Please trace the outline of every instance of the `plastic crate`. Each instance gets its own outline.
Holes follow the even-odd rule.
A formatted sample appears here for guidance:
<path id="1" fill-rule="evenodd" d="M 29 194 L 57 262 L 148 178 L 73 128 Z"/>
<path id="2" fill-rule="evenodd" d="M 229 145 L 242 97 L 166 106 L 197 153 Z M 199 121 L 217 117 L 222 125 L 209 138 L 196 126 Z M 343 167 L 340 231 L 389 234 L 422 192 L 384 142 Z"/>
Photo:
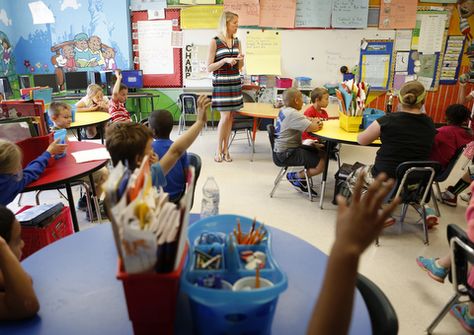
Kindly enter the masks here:
<path id="1" fill-rule="evenodd" d="M 257 245 L 235 245 L 231 247 L 227 245 L 222 246 L 224 258 L 222 268 L 218 270 L 210 270 L 194 269 L 195 259 L 194 251 L 201 232 L 221 232 L 227 235 L 226 244 L 232 239 L 231 235 L 236 225 L 236 219 L 239 218 L 242 231 L 249 232 L 253 221 L 249 218 L 232 215 L 218 215 L 201 220 L 193 224 L 188 231 L 189 250 L 187 264 L 181 280 L 181 290 L 189 296 L 194 329 L 199 334 L 213 335 L 224 334 L 228 335 L 247 334 L 271 334 L 271 327 L 279 296 L 287 287 L 287 278 L 273 258 L 270 247 L 271 237 L 267 230 L 267 240 Z M 233 284 L 239 279 L 244 277 L 255 276 L 256 270 L 246 270 L 240 258 L 241 250 L 255 250 L 264 251 L 267 256 L 266 264 L 264 268 L 260 270 L 260 276 L 271 281 L 273 286 L 247 291 L 236 291 L 208 288 L 195 285 L 195 281 L 204 275 L 211 274 L 220 275 L 223 280 Z"/>
<path id="2" fill-rule="evenodd" d="M 359 132 L 362 121 L 362 116 L 347 116 L 347 115 L 343 113 L 339 113 L 340 118 L 339 116 L 340 127 L 344 130 L 348 132 Z"/>
<path id="3" fill-rule="evenodd" d="M 125 272 L 121 260 L 119 259 L 117 278 L 122 281 L 126 299 L 129 317 L 133 325 L 134 335 L 155 334 L 173 334 L 179 285 L 179 279 L 185 262 L 186 250 L 184 250 L 178 270 L 168 273 L 158 273 L 154 272 L 134 274 L 129 274 Z"/>
<path id="4" fill-rule="evenodd" d="M 276 80 L 276 87 L 281 88 L 288 88 L 292 87 L 292 82 L 294 81 L 290 78 L 283 78 L 277 77 Z"/>
<path id="5" fill-rule="evenodd" d="M 311 87 L 312 78 L 308 77 L 296 77 L 295 79 L 297 88 L 298 87 L 301 88 Z"/>
<path id="6" fill-rule="evenodd" d="M 366 108 L 363 113 L 362 128 L 365 129 L 374 121 L 381 117 L 385 115 L 385 112 L 382 110 L 380 110 L 372 108 Z"/>
<path id="7" fill-rule="evenodd" d="M 37 226 L 28 226 L 22 225 L 21 237 L 25 244 L 22 253 L 22 259 L 25 258 L 44 247 L 66 236 L 73 234 L 73 228 L 71 215 L 69 206 L 65 206 L 48 224 L 43 227 Z M 17 214 L 26 210 L 34 206 L 24 206 Z"/>
<path id="8" fill-rule="evenodd" d="M 22 88 L 20 92 L 23 100 L 28 100 L 32 99 L 37 100 L 41 100 L 43 101 L 45 105 L 51 103 L 52 101 L 52 93 L 53 89 L 48 87 L 32 87 L 34 88 L 23 89 Z"/>

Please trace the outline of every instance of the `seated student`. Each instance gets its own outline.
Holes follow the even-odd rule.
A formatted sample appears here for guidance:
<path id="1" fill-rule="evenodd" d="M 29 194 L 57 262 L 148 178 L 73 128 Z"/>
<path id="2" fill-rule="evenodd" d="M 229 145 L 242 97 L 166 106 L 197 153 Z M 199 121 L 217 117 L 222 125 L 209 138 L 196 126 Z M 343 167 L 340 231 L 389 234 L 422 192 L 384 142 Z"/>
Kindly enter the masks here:
<path id="1" fill-rule="evenodd" d="M 474 140 L 473 131 L 468 126 L 470 118 L 470 111 L 464 105 L 458 104 L 452 104 L 446 110 L 446 117 L 447 125 L 437 129 L 438 133 L 435 137 L 435 141 L 431 155 L 431 160 L 439 161 L 444 171 L 458 149 Z M 469 182 L 463 187 L 457 187 L 449 186 L 446 191 L 441 194 L 442 202 L 453 207 L 457 205 L 457 195 L 465 189 L 469 184 Z M 460 184 L 464 186 L 464 183 Z"/>
<path id="2" fill-rule="evenodd" d="M 442 202 L 448 205 L 455 207 L 457 206 L 457 196 L 459 195 L 462 200 L 469 202 L 471 197 L 471 192 L 466 193 L 464 194 L 460 194 L 466 189 L 467 189 L 470 184 L 474 179 L 474 166 L 472 162 L 468 169 L 463 175 L 456 183 L 454 186 L 449 186 L 445 191 L 441 193 Z"/>
<path id="3" fill-rule="evenodd" d="M 29 275 L 23 270 L 19 261 L 24 243 L 21 238 L 21 225 L 16 219 L 13 213 L 6 207 L 0 205 L 0 320 L 19 320 L 34 316 L 38 311 L 40 306 L 34 291 L 32 281 Z"/>
<path id="4" fill-rule="evenodd" d="M 121 83 L 122 75 L 120 70 L 116 70 L 115 73 L 116 77 L 116 81 L 114 85 L 112 94 L 112 98 L 109 103 L 108 111 L 111 116 L 111 122 L 128 122 L 132 120 L 129 113 L 125 107 L 125 105 L 128 95 L 128 87 Z"/>
<path id="5" fill-rule="evenodd" d="M 431 278 L 443 284 L 451 268 L 451 262 L 450 253 L 448 253 L 439 258 L 426 258 L 422 256 L 417 257 L 416 262 Z M 461 324 L 466 330 L 472 334 L 474 334 L 474 302 L 470 301 L 468 302 L 455 304 L 451 309 L 451 313 Z M 465 214 L 467 225 L 467 232 L 468 238 L 472 241 L 474 241 L 474 199 L 471 198 L 470 202 Z M 474 271 L 471 269 L 469 274 L 468 281 L 470 285 L 474 286 Z M 474 191 L 474 181 L 471 185 L 471 191 Z"/>
<path id="6" fill-rule="evenodd" d="M 50 118 L 54 125 L 51 129 L 52 131 L 62 129 L 66 129 L 70 128 L 72 121 L 71 107 L 69 104 L 62 102 L 51 102 L 48 113 Z"/>
<path id="7" fill-rule="evenodd" d="M 96 84 L 91 84 L 87 87 L 86 96 L 82 97 L 76 104 L 76 112 L 96 112 L 94 111 L 103 112 L 108 112 L 109 99 L 103 94 L 103 90 L 101 86 Z M 97 135 L 97 131 L 96 126 L 90 126 L 86 128 L 86 134 L 85 134 L 87 138 L 93 138 Z"/>
<path id="8" fill-rule="evenodd" d="M 379 211 L 384 199 L 394 185 L 393 179 L 388 181 L 385 173 L 380 173 L 366 191 L 366 196 L 361 196 L 365 177 L 362 172 L 357 179 L 351 203 L 349 206 L 343 196 L 337 195 L 338 209 L 336 225 L 336 236 L 329 257 L 323 282 L 318 299 L 313 311 L 307 331 L 308 335 L 332 334 L 337 335 L 347 334 L 351 319 L 359 258 L 364 251 L 380 233 L 385 221 L 398 204 L 399 199 L 394 199 L 389 206 Z"/>
<path id="9" fill-rule="evenodd" d="M 192 144 L 199 134 L 206 122 L 206 109 L 211 105 L 211 100 L 204 96 L 199 96 L 198 101 L 198 113 L 196 121 L 189 129 L 174 142 L 164 156 L 159 158 L 154 154 L 152 145 L 153 141 L 153 134 L 151 130 L 145 126 L 141 124 L 121 122 L 113 124 L 107 129 L 106 138 L 106 146 L 111 156 L 112 162 L 114 166 L 120 162 L 125 163 L 131 171 L 140 166 L 141 162 L 146 155 L 149 155 L 151 159 L 151 170 L 152 182 L 155 187 L 166 186 L 166 179 L 165 177 L 191 144 Z"/>
<path id="10" fill-rule="evenodd" d="M 49 159 L 53 156 L 64 153 L 67 146 L 67 144 L 58 144 L 59 138 L 50 144 L 45 152 L 37 158 L 31 162 L 22 171 L 22 153 L 19 147 L 15 144 L 9 141 L 0 139 L 0 205 L 6 205 L 13 201 L 16 196 L 23 191 L 26 186 L 33 181 L 37 180 L 48 164 Z"/>
<path id="11" fill-rule="evenodd" d="M 173 142 L 169 137 L 173 127 L 173 118 L 171 113 L 166 110 L 156 110 L 158 111 L 153 111 L 149 117 L 149 126 L 153 133 L 154 140 L 152 144 L 153 149 L 158 157 L 163 157 L 170 148 Z M 165 192 L 169 193 L 170 200 L 174 202 L 178 201 L 184 193 L 186 182 L 187 171 L 189 164 L 186 152 L 185 152 L 176 163 L 166 176 L 167 184 L 164 188 Z"/>
<path id="12" fill-rule="evenodd" d="M 367 189 L 379 173 L 384 172 L 390 178 L 395 178 L 398 165 L 407 161 L 415 161 L 428 160 L 433 146 L 436 130 L 433 121 L 421 110 L 425 100 L 426 92 L 423 85 L 417 81 L 409 81 L 400 88 L 399 98 L 401 109 L 397 112 L 387 114 L 371 123 L 369 127 L 358 135 L 358 143 L 362 145 L 368 145 L 380 137 L 382 144 L 376 155 L 375 161 L 373 165 L 364 166 L 356 170 L 349 176 L 347 181 L 348 191 L 351 192 L 360 173 L 364 172 L 365 178 L 363 191 Z M 435 225 L 438 219 L 431 208 L 427 208 L 427 218 L 429 225 Z M 395 223 L 393 219 L 388 221 L 387 225 Z"/>
<path id="13" fill-rule="evenodd" d="M 320 120 L 318 121 L 328 120 L 329 117 L 326 110 L 324 108 L 328 107 L 329 101 L 329 94 L 327 89 L 318 87 L 312 91 L 310 96 L 312 105 L 305 110 L 304 115 L 310 119 L 316 118 Z M 311 133 L 303 132 L 302 136 L 303 144 L 305 140 L 314 140 L 318 141 L 317 137 Z"/>
<path id="14" fill-rule="evenodd" d="M 306 148 L 302 146 L 302 133 L 321 130 L 322 124 L 318 119 L 310 119 L 306 117 L 299 111 L 303 105 L 303 100 L 301 92 L 295 88 L 289 88 L 283 92 L 283 101 L 285 106 L 280 111 L 278 115 L 275 131 L 275 143 L 274 150 L 276 154 L 276 159 L 282 164 L 294 166 L 306 166 L 308 177 L 311 177 L 321 173 L 324 169 L 325 163 L 325 159 L 323 153 L 313 148 Z M 303 170 L 298 172 L 291 172 L 287 174 L 287 178 L 292 185 L 304 192 L 308 192 L 308 186 L 306 182 Z M 312 189 L 311 192 L 315 193 Z"/>

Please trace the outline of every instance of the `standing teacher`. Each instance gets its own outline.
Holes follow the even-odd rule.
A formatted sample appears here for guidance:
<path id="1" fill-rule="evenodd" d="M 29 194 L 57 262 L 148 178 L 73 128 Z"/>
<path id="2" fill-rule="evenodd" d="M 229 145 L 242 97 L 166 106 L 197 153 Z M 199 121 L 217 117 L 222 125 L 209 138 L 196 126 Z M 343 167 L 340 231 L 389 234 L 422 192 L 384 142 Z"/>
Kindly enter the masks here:
<path id="1" fill-rule="evenodd" d="M 232 12 L 224 11 L 220 19 L 219 34 L 211 40 L 210 44 L 208 62 L 208 71 L 213 73 L 213 83 L 212 108 L 217 109 L 220 113 L 220 120 L 218 126 L 218 144 L 216 154 L 214 158 L 215 162 L 231 162 L 232 160 L 228 150 L 229 142 L 233 119 L 233 112 L 240 110 L 243 106 L 242 87 L 240 71 L 244 63 L 239 40 L 235 37 L 238 27 L 238 15 Z"/>

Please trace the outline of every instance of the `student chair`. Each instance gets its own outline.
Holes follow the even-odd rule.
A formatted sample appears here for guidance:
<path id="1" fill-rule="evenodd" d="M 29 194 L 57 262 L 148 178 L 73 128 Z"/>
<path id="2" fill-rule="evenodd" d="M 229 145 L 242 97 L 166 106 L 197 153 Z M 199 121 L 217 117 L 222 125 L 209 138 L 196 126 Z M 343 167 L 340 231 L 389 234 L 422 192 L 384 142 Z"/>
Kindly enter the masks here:
<path id="1" fill-rule="evenodd" d="M 188 157 L 189 165 L 194 167 L 195 171 L 194 172 L 195 176 L 194 177 L 193 190 L 190 207 L 190 211 L 192 209 L 194 200 L 194 196 L 195 194 L 197 181 L 200 175 L 202 165 L 202 161 L 200 156 L 194 153 L 192 153 L 188 152 Z"/>
<path id="2" fill-rule="evenodd" d="M 245 132 L 248 144 L 248 145 L 252 147 L 252 151 L 254 151 L 254 146 L 253 148 L 252 143 L 253 117 L 246 116 L 236 113 L 233 118 L 232 129 L 231 127 L 232 135 L 228 148 L 229 146 L 229 149 L 234 140 L 238 132 Z M 243 92 L 243 102 L 255 102 L 255 100 L 252 96 L 247 93 Z"/>
<path id="3" fill-rule="evenodd" d="M 441 192 L 439 184 L 440 182 L 444 182 L 449 176 L 464 150 L 466 146 L 465 145 L 457 149 L 455 153 L 449 162 L 448 166 L 436 176 L 434 180 L 434 184 L 436 188 L 437 194 L 437 196 L 433 202 L 434 204 L 434 208 L 436 212 L 437 216 L 441 216 L 439 208 L 437 201 L 443 202 L 441 196 Z"/>
<path id="4" fill-rule="evenodd" d="M 197 116 L 197 95 L 192 93 L 184 93 L 179 95 L 179 102 L 181 109 L 181 113 L 178 124 L 179 128 L 178 129 L 178 134 L 185 130 L 186 126 L 186 120 L 187 116 L 192 115 Z M 207 124 L 206 127 L 207 130 Z"/>
<path id="5" fill-rule="evenodd" d="M 366 277 L 361 274 L 358 274 L 356 286 L 363 298 L 368 310 L 371 322 L 373 335 L 396 335 L 398 332 L 398 320 L 396 312 L 388 299 L 384 293 L 376 284 Z"/>
<path id="6" fill-rule="evenodd" d="M 272 154 L 272 158 L 275 165 L 281 168 L 277 176 L 274 181 L 274 187 L 270 193 L 270 197 L 273 197 L 274 192 L 275 192 L 278 185 L 283 177 L 285 176 L 289 169 L 293 169 L 300 168 L 299 166 L 292 166 L 284 165 L 280 164 L 276 158 L 276 155 L 274 151 L 275 133 L 275 129 L 273 125 L 267 125 L 267 130 L 271 146 Z M 308 197 L 311 202 L 312 200 L 312 196 L 311 189 L 313 185 L 312 180 L 307 173 L 307 169 L 303 166 L 306 181 L 308 186 Z"/>
<path id="7" fill-rule="evenodd" d="M 454 294 L 438 314 L 426 330 L 427 334 L 432 334 L 435 328 L 454 305 L 458 303 L 461 297 L 467 297 L 470 301 L 474 301 L 474 288 L 468 283 L 469 274 L 471 266 L 474 262 L 474 243 L 470 241 L 465 231 L 455 224 L 449 224 L 447 228 L 447 233 L 450 246 L 451 262 L 450 280 L 454 290 Z"/>
<path id="8" fill-rule="evenodd" d="M 423 224 L 424 238 L 424 244 L 429 245 L 428 234 L 428 228 L 426 218 L 425 204 L 429 203 L 432 186 L 435 176 L 439 173 L 440 167 L 439 162 L 433 161 L 408 161 L 398 165 L 396 172 L 396 179 L 395 186 L 385 200 L 389 201 L 394 198 L 400 196 L 402 206 L 400 223 L 403 223 L 409 206 L 412 206 L 421 216 L 420 220 Z M 379 246 L 379 240 L 377 236 L 376 245 Z"/>

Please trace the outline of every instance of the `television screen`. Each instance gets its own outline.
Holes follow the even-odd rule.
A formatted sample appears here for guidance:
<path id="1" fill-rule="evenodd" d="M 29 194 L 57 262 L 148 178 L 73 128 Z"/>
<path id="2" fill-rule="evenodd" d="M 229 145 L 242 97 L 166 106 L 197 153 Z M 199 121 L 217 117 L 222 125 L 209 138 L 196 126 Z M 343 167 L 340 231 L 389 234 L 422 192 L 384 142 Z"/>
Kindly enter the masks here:
<path id="1" fill-rule="evenodd" d="M 59 89 L 57 81 L 56 76 L 55 74 L 38 74 L 33 76 L 34 84 L 36 86 L 45 86 L 49 87 L 53 89 L 53 92 L 59 92 Z"/>
<path id="2" fill-rule="evenodd" d="M 28 75 L 22 75 L 18 77 L 20 78 L 19 79 L 20 87 L 22 89 L 26 88 L 30 88 L 31 87 L 30 78 Z"/>
<path id="3" fill-rule="evenodd" d="M 138 88 L 142 88 L 143 86 L 143 75 L 142 70 L 125 70 L 127 71 L 122 71 L 122 83 L 126 85 L 128 88 L 133 90 Z"/>
<path id="4" fill-rule="evenodd" d="M 0 90 L 3 94 L 5 98 L 6 99 L 7 99 L 13 96 L 13 94 L 11 86 L 8 78 L 6 77 L 0 77 Z"/>
<path id="5" fill-rule="evenodd" d="M 107 95 L 111 95 L 112 93 L 113 85 L 115 82 L 115 76 L 112 71 L 100 71 L 100 82 L 102 86 L 106 88 L 106 93 Z"/>
<path id="6" fill-rule="evenodd" d="M 87 71 L 83 71 L 81 72 L 67 72 L 65 73 L 65 77 L 66 89 L 69 91 L 75 91 L 79 93 L 82 90 L 86 90 L 88 86 L 89 82 L 88 77 L 88 73 Z"/>

